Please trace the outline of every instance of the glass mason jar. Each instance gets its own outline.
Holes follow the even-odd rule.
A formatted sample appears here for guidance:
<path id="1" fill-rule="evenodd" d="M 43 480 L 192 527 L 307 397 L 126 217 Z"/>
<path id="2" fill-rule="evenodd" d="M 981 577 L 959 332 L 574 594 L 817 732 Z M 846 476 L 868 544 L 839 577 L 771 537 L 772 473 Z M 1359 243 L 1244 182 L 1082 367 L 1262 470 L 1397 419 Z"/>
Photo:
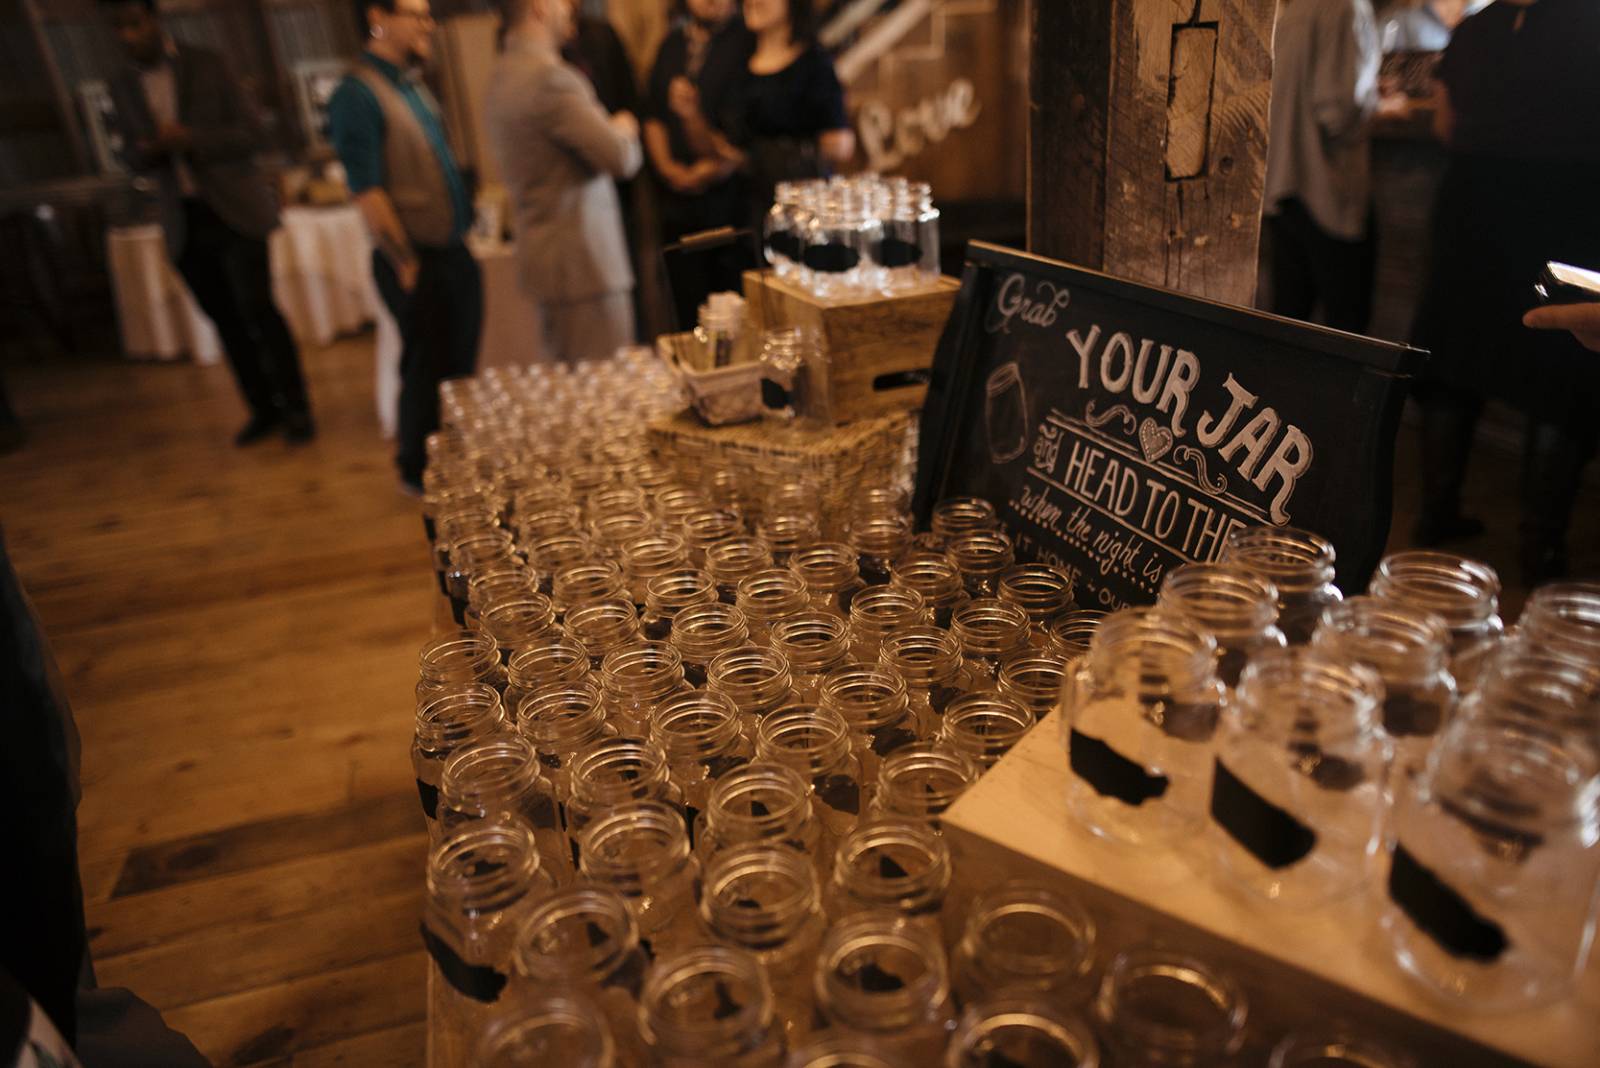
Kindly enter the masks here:
<path id="1" fill-rule="evenodd" d="M 775 568 L 772 549 L 763 538 L 751 535 L 739 535 L 724 538 L 705 549 L 706 569 L 715 580 L 719 599 L 728 604 L 736 604 L 739 583 L 757 573 Z"/>
<path id="2" fill-rule="evenodd" d="M 522 737 L 507 734 L 457 750 L 444 765 L 439 794 L 439 821 L 444 835 L 474 821 L 520 822 L 533 831 L 543 867 L 557 884 L 571 881 L 573 869 L 562 826 L 554 787 L 542 773 L 534 746 Z"/>
<path id="3" fill-rule="evenodd" d="M 535 994 L 526 993 L 510 998 L 489 1022 L 477 1045 L 472 1062 L 473 1068 L 540 1068 L 553 1063 L 569 1068 L 613 1068 L 618 1062 L 616 1046 L 608 1022 L 599 1006 L 582 995 L 545 991 Z"/>
<path id="4" fill-rule="evenodd" d="M 779 278 L 791 278 L 800 271 L 803 255 L 801 234 L 805 222 L 798 215 L 800 210 L 799 193 L 796 182 L 778 182 L 775 188 L 775 198 L 763 221 L 763 254 L 766 262 Z"/>
<path id="5" fill-rule="evenodd" d="M 470 579 L 476 574 L 509 566 L 516 566 L 522 562 L 516 555 L 511 534 L 498 528 L 494 528 L 467 534 L 449 544 L 447 568 L 444 573 L 447 594 L 451 600 L 453 614 L 458 624 L 462 623 L 468 602 Z"/>
<path id="6" fill-rule="evenodd" d="M 940 744 L 965 756 L 983 771 L 991 767 L 1017 744 L 1036 722 L 1034 712 L 1014 698 L 999 692 L 976 692 L 957 697 L 947 708 L 938 735 Z"/>
<path id="7" fill-rule="evenodd" d="M 712 603 L 718 600 L 717 586 L 711 576 L 699 570 L 685 568 L 666 572 L 651 578 L 646 585 L 645 607 L 641 622 L 641 630 L 647 641 L 669 641 L 673 623 L 679 613 L 693 606 Z"/>
<path id="8" fill-rule="evenodd" d="M 888 910 L 925 925 L 944 941 L 947 918 L 944 914 L 953 876 L 953 862 L 947 842 L 927 822 L 891 816 L 876 816 L 864 820 L 838 845 L 827 892 L 827 912 L 836 919 L 867 910 Z M 960 917 L 948 917 L 958 929 Z"/>
<path id="9" fill-rule="evenodd" d="M 709 571 L 707 553 L 710 547 L 725 539 L 743 535 L 746 531 L 742 515 L 736 509 L 717 507 L 707 507 L 688 514 L 682 519 L 682 528 L 689 555 L 689 565 Z"/>
<path id="10" fill-rule="evenodd" d="M 1225 541 L 1219 561 L 1246 569 L 1272 583 L 1277 590 L 1279 611 L 1278 624 L 1290 646 L 1308 643 L 1326 607 L 1343 599 L 1335 584 L 1335 551 L 1331 543 L 1318 535 L 1291 527 L 1254 526 L 1237 529 Z"/>
<path id="11" fill-rule="evenodd" d="M 520 514 L 515 526 L 518 537 L 522 543 L 530 545 L 545 538 L 566 534 L 578 534 L 583 532 L 582 513 L 577 504 L 570 501 L 549 502 L 538 508 Z"/>
<path id="12" fill-rule="evenodd" d="M 529 563 L 540 575 L 539 591 L 553 597 L 555 576 L 577 565 L 597 561 L 600 553 L 585 534 L 568 531 L 525 541 Z"/>
<path id="13" fill-rule="evenodd" d="M 619 599 L 634 603 L 628 596 L 618 564 L 609 560 L 595 560 L 575 564 L 555 574 L 552 586 L 552 602 L 565 623 L 575 608 L 598 600 Z"/>
<path id="14" fill-rule="evenodd" d="M 773 552 L 774 566 L 786 567 L 794 552 L 813 545 L 822 540 L 822 533 L 818 517 L 810 512 L 790 511 L 774 512 L 769 509 L 762 518 L 758 531 L 763 540 L 767 542 Z"/>
<path id="15" fill-rule="evenodd" d="M 1518 621 L 1518 630 L 1532 642 L 1563 656 L 1588 665 L 1600 665 L 1600 583 L 1562 582 L 1539 587 L 1531 594 Z"/>
<path id="16" fill-rule="evenodd" d="M 550 599 L 539 593 L 526 593 L 513 599 L 498 601 L 486 607 L 481 618 L 481 628 L 495 640 L 502 661 L 508 663 L 513 655 L 560 633 Z"/>
<path id="17" fill-rule="evenodd" d="M 753 737 L 760 720 L 779 708 L 795 700 L 790 669 L 786 658 L 774 649 L 751 646 L 743 646 L 718 655 L 708 666 L 708 689 L 730 699 L 740 714 L 743 728 L 747 736 Z"/>
<path id="18" fill-rule="evenodd" d="M 909 1068 L 900 1059 L 885 1051 L 868 1035 L 824 1030 L 814 1033 L 810 1040 L 792 1049 L 785 1068 Z"/>
<path id="19" fill-rule="evenodd" d="M 661 801 L 681 811 L 683 807 L 683 793 L 671 780 L 666 755 L 656 743 L 641 737 L 606 737 L 592 744 L 574 756 L 570 763 L 567 792 L 563 806 L 565 833 L 573 865 L 581 860 L 580 840 L 583 831 L 601 815 L 618 805 L 641 800 Z"/>
<path id="20" fill-rule="evenodd" d="M 814 864 L 821 839 L 821 825 L 815 816 L 810 784 L 797 770 L 782 764 L 759 761 L 743 765 L 724 774 L 712 786 L 694 838 L 696 850 L 704 867 L 721 850 L 746 845 L 782 846 L 801 852 Z"/>
<path id="21" fill-rule="evenodd" d="M 661 488 L 655 495 L 652 507 L 667 528 L 676 530 L 681 527 L 684 519 L 689 515 L 710 508 L 710 502 L 699 489 L 688 486 L 673 484 Z"/>
<path id="22" fill-rule="evenodd" d="M 422 936 L 431 960 L 429 1026 L 434 1058 L 441 1064 L 465 1064 L 478 1037 L 502 1000 L 510 971 L 512 944 L 516 929 L 539 899 L 554 890 L 548 874 L 542 870 L 533 833 L 521 824 L 473 823 L 443 839 L 429 854 L 426 875 L 426 893 Z"/>
<path id="23" fill-rule="evenodd" d="M 512 656 L 506 667 L 507 680 L 504 702 L 505 708 L 519 715 L 522 702 L 535 691 L 550 685 L 579 682 L 590 674 L 589 658 L 583 647 L 559 632 L 537 644 L 521 650 Z"/>
<path id="24" fill-rule="evenodd" d="M 1094 635 L 1100 624 L 1108 615 L 1105 611 L 1080 609 L 1068 612 L 1051 621 L 1047 628 L 1046 651 L 1064 660 L 1075 670 L 1077 661 L 1087 654 Z"/>
<path id="25" fill-rule="evenodd" d="M 1218 734 L 1210 812 L 1218 833 L 1211 836 L 1220 872 L 1269 901 L 1291 908 L 1314 908 L 1347 896 L 1372 882 L 1383 837 L 1388 773 L 1393 749 L 1377 722 L 1383 686 L 1371 669 L 1330 653 L 1305 648 L 1264 652 L 1250 661 Z"/>
<path id="26" fill-rule="evenodd" d="M 895 512 L 853 516 L 849 526 L 849 543 L 858 555 L 858 570 L 863 582 L 870 587 L 887 584 L 890 580 L 892 563 L 911 546 L 913 532 L 913 521 L 908 513 Z"/>
<path id="27" fill-rule="evenodd" d="M 885 292 L 903 291 L 934 280 L 940 273 L 939 241 L 940 211 L 934 206 L 929 183 L 910 182 L 887 188 L 881 248 L 876 258 L 886 274 Z"/>
<path id="28" fill-rule="evenodd" d="M 1014 566 L 1001 574 L 996 585 L 996 595 L 1000 601 L 1016 605 L 1028 614 L 1030 625 L 1030 644 L 1042 649 L 1048 642 L 1048 625 L 1073 607 L 1073 583 L 1070 575 L 1058 567 L 1046 564 L 1033 563 Z"/>
<path id="29" fill-rule="evenodd" d="M 667 642 L 638 642 L 608 653 L 602 663 L 600 678 L 608 719 L 619 733 L 641 736 L 647 733 L 654 713 L 674 696 L 687 690 L 680 654 Z"/>
<path id="30" fill-rule="evenodd" d="M 1196 832 L 1205 817 L 1213 763 L 1213 739 L 1224 697 L 1224 688 L 1215 674 L 1215 642 L 1188 619 L 1155 609 L 1128 609 L 1107 617 L 1098 629 L 1090 649 L 1064 690 L 1060 724 L 1069 756 L 1068 802 L 1077 819 L 1094 833 L 1134 845 L 1171 844 Z"/>
<path id="31" fill-rule="evenodd" d="M 946 551 L 962 578 L 964 589 L 973 598 L 996 598 L 1001 576 L 1015 564 L 1014 551 L 1011 540 L 1003 531 L 996 529 L 974 530 L 952 538 L 947 542 Z"/>
<path id="32" fill-rule="evenodd" d="M 615 736 L 617 732 L 607 720 L 601 690 L 594 680 L 586 678 L 574 683 L 557 683 L 542 688 L 529 695 L 518 710 L 517 723 L 519 733 L 533 744 L 539 756 L 540 763 L 555 789 L 558 800 L 565 800 L 570 794 L 570 768 L 578 754 L 602 739 Z"/>
<path id="33" fill-rule="evenodd" d="M 960 644 L 963 657 L 973 676 L 982 685 L 992 685 L 997 679 L 1000 665 L 1023 652 L 1028 647 L 1029 621 L 1026 612 L 1018 606 L 992 598 L 974 599 L 955 611 L 952 618 L 951 631 Z"/>
<path id="34" fill-rule="evenodd" d="M 750 952 L 728 946 L 701 945 L 659 958 L 646 977 L 641 1000 L 641 1031 L 651 1052 L 651 1064 L 665 1068 L 706 1068 L 709 1064 L 734 1068 L 777 1068 L 783 1062 L 783 1042 L 768 981 L 760 961 Z"/>
<path id="35" fill-rule="evenodd" d="M 928 624 L 930 616 L 921 594 L 910 588 L 880 585 L 865 589 L 853 599 L 849 612 L 849 634 L 851 655 L 858 663 L 871 664 L 878 662 L 884 639 L 895 632 Z"/>
<path id="36" fill-rule="evenodd" d="M 659 576 L 680 572 L 689 567 L 687 547 L 683 538 L 676 533 L 654 530 L 625 541 L 621 547 L 622 570 L 626 594 L 638 604 L 646 603 L 649 583 Z"/>
<path id="37" fill-rule="evenodd" d="M 1390 1068 L 1417 1068 L 1413 1060 L 1370 1037 L 1340 1028 L 1329 1028 L 1286 1035 L 1273 1049 L 1266 1068 Z"/>
<path id="38" fill-rule="evenodd" d="M 749 640 L 759 645 L 768 644 L 771 624 L 812 608 L 806 587 L 800 576 L 790 569 L 774 568 L 758 572 L 741 581 L 736 591 L 736 604 L 749 630 Z"/>
<path id="39" fill-rule="evenodd" d="M 632 513 L 649 508 L 643 489 L 636 486 L 613 484 L 592 492 L 585 501 L 585 516 L 592 525 L 608 515 Z"/>
<path id="40" fill-rule="evenodd" d="M 1594 932 L 1597 883 L 1600 879 L 1600 764 L 1591 743 L 1530 726 L 1525 720 L 1461 717 L 1442 735 L 1421 774 L 1397 788 L 1391 820 L 1392 850 L 1384 924 L 1401 967 L 1436 993 L 1469 1011 L 1499 1011 L 1548 1003 L 1564 995 L 1585 965 Z"/>
<path id="41" fill-rule="evenodd" d="M 674 619 L 668 640 L 680 653 L 687 683 L 695 688 L 704 686 L 708 683 L 710 663 L 722 654 L 745 647 L 750 641 L 750 632 L 742 611 L 736 607 L 717 602 L 682 608 Z"/>
<path id="42" fill-rule="evenodd" d="M 941 552 L 910 552 L 893 563 L 891 570 L 891 585 L 916 591 L 922 596 L 934 626 L 945 629 L 950 627 L 953 612 L 970 600 L 955 564 Z"/>
<path id="43" fill-rule="evenodd" d="M 414 692 L 419 705 L 428 699 L 469 683 L 479 683 L 500 689 L 505 687 L 505 678 L 494 640 L 481 632 L 462 630 L 447 633 L 424 644 L 419 657 L 419 681 Z"/>
<path id="44" fill-rule="evenodd" d="M 632 511 L 599 514 L 591 521 L 590 528 L 594 541 L 606 558 L 620 563 L 624 558 L 624 545 L 655 533 L 657 520 L 653 514 L 642 508 Z"/>
<path id="45" fill-rule="evenodd" d="M 937 931 L 893 912 L 867 911 L 840 919 L 827 931 L 817 957 L 814 987 L 819 1014 L 836 1031 L 874 1039 L 889 1057 L 909 1065 L 935 1065 L 943 1055 L 953 1015 L 945 954 Z"/>
<path id="46" fill-rule="evenodd" d="M 616 892 L 628 901 L 638 923 L 647 953 L 657 959 L 699 940 L 695 906 L 701 882 L 701 869 L 691 850 L 682 810 L 668 803 L 652 799 L 620 804 L 601 814 L 579 834 L 580 876 L 595 885 Z"/>
<path id="47" fill-rule="evenodd" d="M 1439 616 L 1449 629 L 1451 638 L 1451 673 L 1464 693 L 1475 687 L 1481 666 L 1505 630 L 1498 612 L 1499 577 L 1486 563 L 1446 553 L 1418 550 L 1390 554 L 1381 561 L 1368 589 L 1372 595 L 1408 604 Z"/>
<path id="48" fill-rule="evenodd" d="M 1134 1068 L 1218 1068 L 1229 1063 L 1242 1044 L 1248 1012 L 1247 998 L 1232 978 L 1202 961 L 1159 948 L 1139 947 L 1119 953 L 1108 967 L 1094 1005 L 1094 1013 L 1106 1051 L 1116 1065 Z"/>
<path id="49" fill-rule="evenodd" d="M 895 672 L 879 667 L 849 666 L 832 672 L 824 681 L 820 704 L 841 716 L 849 726 L 853 745 L 861 758 L 863 782 L 874 782 L 882 759 L 898 749 L 932 737 L 932 724 L 921 719 L 910 707 L 905 681 Z"/>
<path id="50" fill-rule="evenodd" d="M 567 636 L 582 646 L 588 654 L 592 671 L 601 671 L 605 657 L 612 652 L 631 646 L 642 640 L 636 606 L 631 600 L 620 596 L 609 596 L 585 602 L 567 610 L 565 624 Z"/>
<path id="51" fill-rule="evenodd" d="M 959 1002 L 967 1005 L 1004 995 L 1035 998 L 1059 1006 L 1075 1006 L 1087 1001 L 1093 992 L 1091 977 L 1095 962 L 1096 926 L 1087 911 L 1076 901 L 1044 885 L 1024 880 L 1009 880 L 977 896 L 968 911 L 965 928 L 952 956 L 953 987 Z"/>
<path id="52" fill-rule="evenodd" d="M 649 725 L 649 736 L 667 756 L 670 778 L 683 795 L 686 825 L 691 845 L 698 830 L 699 816 L 706 809 L 714 783 L 729 772 L 749 762 L 753 754 L 751 742 L 742 729 L 739 711 L 730 697 L 708 689 L 682 692 L 664 702 L 655 710 Z"/>
<path id="53" fill-rule="evenodd" d="M 918 744 L 900 749 L 884 760 L 880 766 L 871 807 L 873 815 L 895 816 L 924 821 L 939 829 L 941 816 L 977 779 L 980 773 L 978 767 L 960 753 L 930 744 Z"/>
<path id="54" fill-rule="evenodd" d="M 1084 1022 L 1062 1011 L 1054 1003 L 1024 996 L 991 999 L 970 1005 L 959 1020 L 944 1063 L 947 1068 L 987 1068 L 993 1064 L 1050 1065 L 1056 1068 L 1100 1068 L 1099 1048 L 1091 1029 Z"/>
<path id="55" fill-rule="evenodd" d="M 615 1042 L 619 1065 L 642 1068 L 646 1058 L 637 1023 L 638 998 L 649 961 L 641 943 L 638 926 L 625 900 L 613 892 L 581 884 L 558 890 L 534 906 L 515 936 L 513 957 L 518 977 L 513 984 L 522 990 L 536 992 L 555 990 L 585 995 L 600 1006 Z"/>
<path id="56" fill-rule="evenodd" d="M 775 623 L 769 632 L 773 650 L 781 654 L 789 665 L 793 690 L 798 700 L 807 703 L 818 702 L 823 678 L 831 671 L 854 661 L 847 624 L 841 617 L 828 612 L 806 611 Z"/>
<path id="57" fill-rule="evenodd" d="M 1232 564 L 1186 564 L 1168 572 L 1160 587 L 1157 605 L 1187 616 L 1212 636 L 1218 645 L 1218 676 L 1231 689 L 1238 685 L 1239 676 L 1248 660 L 1264 650 L 1284 647 L 1287 643 L 1283 632 L 1276 626 L 1278 593 L 1272 583 L 1254 572 Z"/>
<path id="58" fill-rule="evenodd" d="M 441 833 L 439 822 L 439 792 L 445 763 L 455 752 L 509 731 L 510 727 L 504 716 L 499 694 L 491 687 L 480 683 L 468 683 L 438 694 L 425 701 L 417 710 L 411 754 L 419 796 L 431 839 L 437 841 Z"/>
<path id="59" fill-rule="evenodd" d="M 818 948 L 826 925 L 816 874 L 810 857 L 785 845 L 739 845 L 720 851 L 707 867 L 699 911 L 706 931 L 716 942 L 746 951 L 762 963 L 772 991 L 776 1018 L 786 1045 L 798 1042 L 812 1029 L 815 1009 L 811 980 Z"/>
<path id="60" fill-rule="evenodd" d="M 1042 651 L 1024 654 L 1001 665 L 998 680 L 998 692 L 1015 700 L 1029 710 L 1036 721 L 1045 717 L 1058 705 L 1069 668 L 1065 660 Z"/>
<path id="61" fill-rule="evenodd" d="M 945 544 L 964 534 L 981 530 L 993 530 L 1001 528 L 995 506 L 986 499 L 968 496 L 958 496 L 943 499 L 936 503 L 931 514 L 930 525 L 931 533 Z"/>
<path id="62" fill-rule="evenodd" d="M 1600 665 L 1590 665 L 1568 657 L 1524 634 L 1502 641 L 1483 666 L 1477 688 L 1461 700 L 1457 714 L 1464 719 L 1507 719 L 1526 723 L 1530 728 L 1561 735 L 1570 735 L 1588 744 L 1600 744 Z"/>
<path id="63" fill-rule="evenodd" d="M 821 542 L 796 551 L 791 555 L 789 567 L 801 580 L 810 608 L 847 617 L 853 597 L 866 586 L 860 576 L 856 552 L 849 545 L 836 542 Z"/>
<path id="64" fill-rule="evenodd" d="M 977 688 L 980 682 L 964 665 L 959 641 L 950 632 L 930 627 L 914 627 L 892 634 L 883 640 L 878 657 L 879 665 L 899 675 L 906 683 L 908 699 L 917 716 L 928 725 L 938 724 L 950 702 L 963 693 Z"/>
<path id="65" fill-rule="evenodd" d="M 826 834 L 818 847 L 820 870 L 830 865 L 833 846 L 854 828 L 862 813 L 863 789 L 860 759 L 853 749 L 848 723 L 836 712 L 816 705 L 788 705 L 762 718 L 757 725 L 756 748 L 757 759 L 786 766 L 798 772 L 813 788 L 817 815 Z"/>
<path id="66" fill-rule="evenodd" d="M 468 581 L 468 603 L 462 622 L 469 629 L 482 629 L 481 620 L 484 610 L 491 605 L 538 593 L 538 577 L 536 572 L 525 566 L 505 566 L 476 574 Z"/>
<path id="67" fill-rule="evenodd" d="M 1449 633 L 1442 620 L 1428 612 L 1403 604 L 1363 595 L 1329 607 L 1314 635 L 1312 647 L 1362 664 L 1377 672 L 1383 684 L 1382 727 L 1394 742 L 1396 773 L 1408 775 L 1420 768 L 1435 739 L 1452 718 L 1457 702 L 1456 683 L 1448 671 Z"/>

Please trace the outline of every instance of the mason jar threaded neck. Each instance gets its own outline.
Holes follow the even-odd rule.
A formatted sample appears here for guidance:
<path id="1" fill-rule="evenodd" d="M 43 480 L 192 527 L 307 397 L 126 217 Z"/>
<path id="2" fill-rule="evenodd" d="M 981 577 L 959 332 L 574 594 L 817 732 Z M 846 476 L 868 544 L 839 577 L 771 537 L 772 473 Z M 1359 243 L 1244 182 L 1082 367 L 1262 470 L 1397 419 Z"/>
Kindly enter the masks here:
<path id="1" fill-rule="evenodd" d="M 1271 581 L 1277 588 L 1281 597 L 1297 597 L 1310 594 L 1334 581 L 1336 552 L 1328 540 L 1312 532 L 1290 527 L 1254 526 L 1235 530 L 1226 541 L 1220 561 L 1242 567 Z"/>
<path id="2" fill-rule="evenodd" d="M 761 719 L 757 725 L 756 752 L 758 759 L 804 769 L 804 774 L 813 778 L 833 770 L 848 760 L 852 751 L 848 722 L 835 711 L 816 705 L 792 705 L 783 707 Z"/>
<path id="3" fill-rule="evenodd" d="M 1029 619 L 1023 608 L 992 598 L 982 598 L 971 601 L 955 610 L 952 616 L 951 631 L 960 643 L 964 655 L 991 659 L 1008 657 L 1027 642 Z"/>
<path id="4" fill-rule="evenodd" d="M 431 684 L 478 681 L 492 674 L 498 658 L 498 649 L 493 637 L 477 631 L 457 630 L 443 635 L 424 646 L 419 657 L 420 678 Z"/>
<path id="5" fill-rule="evenodd" d="M 479 683 L 469 683 L 437 695 L 425 701 L 417 710 L 415 722 L 415 740 L 420 752 L 431 755 L 446 755 L 463 746 L 508 729 L 498 692 L 493 687 Z"/>

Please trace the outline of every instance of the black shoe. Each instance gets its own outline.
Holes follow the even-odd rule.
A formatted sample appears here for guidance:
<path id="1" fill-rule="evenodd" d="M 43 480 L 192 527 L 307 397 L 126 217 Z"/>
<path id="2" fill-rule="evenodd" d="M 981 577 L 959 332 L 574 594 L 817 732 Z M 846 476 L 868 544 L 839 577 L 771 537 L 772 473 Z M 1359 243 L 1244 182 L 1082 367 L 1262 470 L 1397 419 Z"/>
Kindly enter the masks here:
<path id="1" fill-rule="evenodd" d="M 292 445 L 298 445 L 307 443 L 313 440 L 316 435 L 315 425 L 309 413 L 288 413 L 284 418 L 285 436 L 288 443 Z"/>
<path id="2" fill-rule="evenodd" d="M 257 443 L 270 435 L 282 425 L 282 415 L 276 412 L 269 414 L 255 414 L 236 435 L 234 441 L 236 447 L 244 447 Z"/>
<path id="3" fill-rule="evenodd" d="M 1430 548 L 1457 542 L 1468 541 L 1481 536 L 1486 530 L 1484 523 L 1477 518 L 1457 514 L 1448 516 L 1420 516 L 1414 528 L 1412 540 L 1417 547 Z"/>

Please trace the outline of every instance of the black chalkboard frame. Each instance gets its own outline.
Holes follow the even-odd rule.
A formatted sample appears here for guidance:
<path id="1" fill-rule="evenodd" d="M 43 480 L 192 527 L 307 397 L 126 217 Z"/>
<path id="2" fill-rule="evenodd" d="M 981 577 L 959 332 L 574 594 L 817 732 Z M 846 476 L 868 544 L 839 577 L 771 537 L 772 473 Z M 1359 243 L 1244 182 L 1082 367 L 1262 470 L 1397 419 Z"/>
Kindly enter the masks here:
<path id="1" fill-rule="evenodd" d="M 1158 310 L 1245 335 L 1292 355 L 1329 357 L 1355 365 L 1356 408 L 1369 414 L 1370 424 L 1359 437 L 1361 452 L 1346 461 L 1367 472 L 1365 501 L 1351 503 L 1351 509 L 1363 510 L 1362 536 L 1339 544 L 1337 583 L 1350 593 L 1362 590 L 1381 556 L 1391 522 L 1394 447 L 1406 394 L 1404 382 L 1418 373 L 1429 355 L 1425 351 L 1166 290 L 989 243 L 974 241 L 968 246 L 961 288 L 936 352 L 921 422 L 913 512 L 925 526 L 938 499 L 957 494 L 993 497 L 981 479 L 953 469 L 955 457 L 968 436 L 979 431 L 961 416 L 970 409 L 981 371 L 984 311 L 994 302 L 1000 278 L 1015 272 L 1133 306 Z"/>

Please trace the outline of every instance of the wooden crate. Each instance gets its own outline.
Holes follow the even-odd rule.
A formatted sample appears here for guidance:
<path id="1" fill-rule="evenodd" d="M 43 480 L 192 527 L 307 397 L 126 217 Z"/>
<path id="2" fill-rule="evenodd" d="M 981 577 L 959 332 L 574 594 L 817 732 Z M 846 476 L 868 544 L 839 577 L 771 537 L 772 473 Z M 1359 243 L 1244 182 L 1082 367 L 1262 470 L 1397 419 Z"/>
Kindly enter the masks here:
<path id="1" fill-rule="evenodd" d="M 1092 911 L 1099 926 L 1101 967 L 1118 949 L 1158 939 L 1224 966 L 1236 976 L 1249 995 L 1249 1044 L 1240 1064 L 1265 1064 L 1267 1050 L 1287 1032 L 1344 1021 L 1413 1055 L 1421 1068 L 1534 1065 L 1544 1068 L 1593 1068 L 1600 1063 L 1600 970 L 1592 963 L 1570 999 L 1544 1009 L 1502 1014 L 1473 1014 L 1434 999 L 1399 972 L 1376 921 L 1377 899 L 1354 900 L 1315 912 L 1281 911 L 1228 890 L 1211 878 L 1202 842 L 1191 843 L 1192 852 L 1137 850 L 1100 840 L 1071 820 L 1065 799 L 1068 772 L 1054 714 L 1040 724 L 952 807 L 943 820 L 963 884 L 982 888 L 1009 876 L 1041 879 L 1077 896 Z"/>
<path id="2" fill-rule="evenodd" d="M 897 295 L 824 300 L 769 273 L 750 271 L 743 276 L 749 326 L 757 337 L 762 330 L 790 326 L 816 329 L 829 356 L 828 396 L 834 421 L 840 424 L 900 411 L 920 410 L 927 391 L 927 373 L 959 287 L 958 280 L 944 276 L 926 287 Z"/>

